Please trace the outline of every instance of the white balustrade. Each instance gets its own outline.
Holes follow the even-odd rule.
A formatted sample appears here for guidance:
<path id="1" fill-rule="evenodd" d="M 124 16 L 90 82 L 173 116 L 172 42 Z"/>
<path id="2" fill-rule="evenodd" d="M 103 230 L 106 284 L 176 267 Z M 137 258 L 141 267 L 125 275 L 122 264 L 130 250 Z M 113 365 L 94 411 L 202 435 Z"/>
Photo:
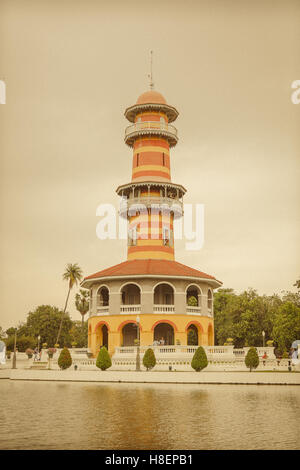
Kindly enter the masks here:
<path id="1" fill-rule="evenodd" d="M 108 315 L 109 313 L 109 306 L 98 306 L 97 309 L 97 315 Z"/>
<path id="2" fill-rule="evenodd" d="M 167 305 L 161 304 L 159 305 L 154 305 L 153 308 L 153 312 L 156 313 L 163 314 L 174 313 L 175 311 L 175 306 L 173 305 Z"/>
<path id="3" fill-rule="evenodd" d="M 187 314 L 193 314 L 200 315 L 201 313 L 201 307 L 195 306 L 187 306 L 186 311 Z"/>
<path id="4" fill-rule="evenodd" d="M 125 142 L 132 134 L 139 133 L 147 133 L 151 132 L 156 131 L 164 133 L 169 134 L 177 141 L 178 137 L 177 136 L 177 129 L 172 125 L 168 124 L 164 122 L 156 121 L 145 121 L 143 122 L 136 122 L 135 124 L 128 126 L 125 130 Z"/>
<path id="5" fill-rule="evenodd" d="M 120 308 L 120 313 L 123 314 L 136 314 L 141 313 L 141 305 L 121 305 Z"/>

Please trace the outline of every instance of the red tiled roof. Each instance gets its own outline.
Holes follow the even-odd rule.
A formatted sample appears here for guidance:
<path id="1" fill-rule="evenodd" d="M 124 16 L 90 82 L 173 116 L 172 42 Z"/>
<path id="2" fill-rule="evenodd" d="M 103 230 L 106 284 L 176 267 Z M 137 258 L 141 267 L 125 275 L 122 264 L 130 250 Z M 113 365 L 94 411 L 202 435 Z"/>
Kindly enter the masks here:
<path id="1" fill-rule="evenodd" d="M 161 275 L 196 277 L 212 280 L 219 282 L 215 277 L 175 261 L 148 259 L 142 259 L 140 260 L 129 260 L 103 270 L 84 278 L 84 281 L 96 278 L 115 276 L 154 275 Z"/>

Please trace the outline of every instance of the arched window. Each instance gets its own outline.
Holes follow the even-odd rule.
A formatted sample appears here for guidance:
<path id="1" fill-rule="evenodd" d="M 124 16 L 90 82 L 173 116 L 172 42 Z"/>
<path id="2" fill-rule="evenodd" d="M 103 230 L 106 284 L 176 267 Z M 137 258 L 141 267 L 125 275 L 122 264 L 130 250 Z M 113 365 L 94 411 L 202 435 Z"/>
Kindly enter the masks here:
<path id="1" fill-rule="evenodd" d="M 164 246 L 170 246 L 170 228 L 167 226 L 163 226 L 163 240 Z"/>
<path id="2" fill-rule="evenodd" d="M 190 285 L 192 286 L 189 286 L 186 292 L 186 304 L 187 306 L 193 308 L 191 307 L 201 308 L 201 291 L 199 287 L 195 285 Z"/>
<path id="3" fill-rule="evenodd" d="M 107 287 L 103 286 L 104 287 L 100 287 L 97 292 L 97 307 L 104 307 L 109 305 L 109 291 Z"/>
<path id="4" fill-rule="evenodd" d="M 162 283 L 156 286 L 154 290 L 154 304 L 159 305 L 174 305 L 174 291 L 173 287 L 168 284 Z"/>
<path id="5" fill-rule="evenodd" d="M 128 246 L 136 246 L 137 242 L 137 227 L 135 226 L 129 229 L 128 230 Z"/>
<path id="6" fill-rule="evenodd" d="M 141 293 L 140 289 L 137 285 L 133 284 L 127 284 L 121 288 L 121 301 L 122 305 L 140 305 L 141 301 Z"/>
<path id="7" fill-rule="evenodd" d="M 209 289 L 207 295 L 207 306 L 209 311 L 213 310 L 212 309 L 212 293 L 211 289 Z"/>

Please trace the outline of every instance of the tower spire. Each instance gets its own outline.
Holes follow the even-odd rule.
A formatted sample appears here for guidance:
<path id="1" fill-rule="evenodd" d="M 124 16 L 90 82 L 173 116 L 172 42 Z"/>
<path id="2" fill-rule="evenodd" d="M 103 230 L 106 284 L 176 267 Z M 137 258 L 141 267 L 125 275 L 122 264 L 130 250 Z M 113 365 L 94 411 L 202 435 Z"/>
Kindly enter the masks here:
<path id="1" fill-rule="evenodd" d="M 149 80 L 149 84 L 150 90 L 152 90 L 154 89 L 153 74 L 152 70 L 153 62 L 153 52 L 151 49 L 150 54 L 150 74 L 148 76 Z"/>

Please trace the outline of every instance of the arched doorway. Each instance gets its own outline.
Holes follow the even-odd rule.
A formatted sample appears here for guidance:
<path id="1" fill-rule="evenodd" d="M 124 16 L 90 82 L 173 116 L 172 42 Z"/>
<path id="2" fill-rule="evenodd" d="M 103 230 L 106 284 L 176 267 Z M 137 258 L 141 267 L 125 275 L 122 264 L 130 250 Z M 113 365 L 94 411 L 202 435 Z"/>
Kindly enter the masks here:
<path id="1" fill-rule="evenodd" d="M 108 350 L 108 343 L 109 339 L 108 328 L 106 324 L 101 324 L 97 327 L 96 328 L 96 349 L 98 350 L 103 346 L 105 346 Z"/>
<path id="2" fill-rule="evenodd" d="M 191 324 L 188 328 L 187 333 L 187 345 L 198 345 L 199 343 L 198 333 L 198 329 L 195 324 Z"/>
<path id="3" fill-rule="evenodd" d="M 162 322 L 155 326 L 154 331 L 154 341 L 158 341 L 159 343 L 162 339 L 163 340 L 165 345 L 174 345 L 174 329 L 170 324 Z"/>
<path id="4" fill-rule="evenodd" d="M 134 323 L 127 323 L 122 329 L 122 345 L 125 346 L 132 346 L 136 343 L 134 343 L 135 339 L 137 339 L 137 325 Z"/>

